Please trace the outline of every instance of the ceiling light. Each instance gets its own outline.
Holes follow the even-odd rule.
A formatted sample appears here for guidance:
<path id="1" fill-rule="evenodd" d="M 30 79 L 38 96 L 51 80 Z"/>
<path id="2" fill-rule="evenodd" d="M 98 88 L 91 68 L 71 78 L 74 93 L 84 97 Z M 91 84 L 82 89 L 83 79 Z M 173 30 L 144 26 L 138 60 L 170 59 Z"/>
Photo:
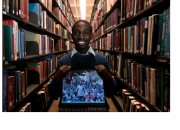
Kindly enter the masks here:
<path id="1" fill-rule="evenodd" d="M 80 0 L 80 5 L 81 15 L 81 19 L 85 20 L 86 12 L 86 0 Z"/>

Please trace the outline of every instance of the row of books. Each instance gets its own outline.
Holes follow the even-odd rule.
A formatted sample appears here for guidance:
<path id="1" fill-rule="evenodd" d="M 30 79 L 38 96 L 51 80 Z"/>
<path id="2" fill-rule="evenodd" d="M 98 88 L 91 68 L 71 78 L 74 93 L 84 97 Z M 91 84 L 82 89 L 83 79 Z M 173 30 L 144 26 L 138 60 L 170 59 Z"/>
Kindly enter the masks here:
<path id="1" fill-rule="evenodd" d="M 106 13 L 110 12 L 109 11 L 113 6 L 116 2 L 118 0 L 100 0 L 97 7 L 98 8 L 95 14 L 93 21 L 94 21 L 98 20 L 98 24 L 99 24 L 106 14 Z"/>
<path id="2" fill-rule="evenodd" d="M 112 72 L 122 79 L 129 87 L 141 95 L 148 101 L 153 105 L 158 108 L 162 111 L 169 111 L 170 107 L 170 74 L 169 70 L 164 68 L 164 67 L 152 67 L 148 65 L 146 65 L 140 62 L 136 61 L 132 59 L 128 59 L 122 60 L 122 54 L 116 55 L 112 55 L 108 53 L 104 53 L 109 63 L 109 67 L 111 72 Z"/>
<path id="3" fill-rule="evenodd" d="M 31 61 L 19 66 L 11 68 L 3 68 L 3 111 L 9 111 L 19 102 L 29 93 L 27 90 L 31 90 L 31 86 L 32 88 L 35 86 L 36 86 L 41 83 L 46 79 L 47 79 L 50 74 L 54 71 L 57 65 L 58 61 L 58 56 L 57 56 L 52 55 L 48 56 L 38 59 L 38 61 Z"/>
<path id="4" fill-rule="evenodd" d="M 122 108 L 123 106 L 123 111 L 126 112 L 151 112 L 152 110 L 146 105 L 139 100 L 139 98 L 134 95 L 130 90 L 126 89 L 122 89 L 122 94 L 123 104 Z"/>
<path id="5" fill-rule="evenodd" d="M 9 1 L 10 0 L 4 0 L 3 3 L 5 6 L 5 11 L 17 16 L 21 18 L 27 20 L 25 21 L 29 21 L 34 24 L 51 32 L 56 33 L 55 26 L 56 28 L 56 21 L 49 16 L 45 10 L 42 10 L 42 6 L 38 3 L 29 3 L 29 0 L 15 0 L 17 1 L 13 0 Z M 71 29 L 71 27 L 61 12 L 60 18 L 56 16 L 62 24 L 66 27 L 72 32 Z M 51 2 L 46 1 L 46 3 L 51 3 L 52 5 L 52 0 L 51 1 Z M 57 8 L 60 9 L 57 7 L 53 7 L 53 9 L 54 10 Z M 6 10 L 6 8 L 8 9 L 9 7 L 9 10 Z M 53 11 L 50 12 L 54 13 L 55 12 Z M 61 30 L 65 30 L 64 28 Z M 51 8 L 52 8 L 52 7 L 48 7 Z M 65 36 L 64 38 L 66 38 Z"/>
<path id="6" fill-rule="evenodd" d="M 45 6 L 48 10 L 52 12 L 52 8 L 54 7 L 52 7 L 53 5 L 52 1 L 54 0 L 41 0 L 41 1 Z"/>
<path id="7" fill-rule="evenodd" d="M 49 92 L 47 82 L 47 84 L 44 85 L 39 91 L 35 91 L 32 96 L 33 96 L 29 102 L 25 103 L 24 102 L 21 106 L 17 108 L 17 112 L 42 112 L 48 105 L 49 100 L 50 102 Z"/>
<path id="8" fill-rule="evenodd" d="M 16 22 L 12 20 L 3 20 L 3 24 L 6 23 L 7 23 L 7 25 L 3 25 L 3 61 L 14 61 L 19 59 L 24 58 L 27 56 L 34 55 L 41 55 L 51 53 L 55 51 L 62 51 L 67 49 L 71 49 L 72 46 L 70 42 L 68 41 L 65 42 L 64 39 L 51 39 L 53 38 L 46 35 L 42 35 L 27 31 L 23 29 L 18 29 L 17 22 Z M 57 42 L 56 49 L 54 47 Z M 57 47 L 58 44 L 58 49 Z"/>
<path id="9" fill-rule="evenodd" d="M 147 8 L 157 2 L 159 1 L 157 0 L 121 0 L 121 21 L 123 21 L 135 15 L 141 11 Z"/>
<path id="10" fill-rule="evenodd" d="M 166 9 L 163 14 L 158 15 L 154 15 L 147 17 L 143 18 L 143 19 L 139 21 L 138 20 L 136 25 L 128 27 L 121 29 L 116 29 L 112 31 L 113 32 L 107 34 L 107 36 L 100 38 L 91 45 L 95 48 L 111 50 L 126 52 L 147 55 L 153 55 L 170 57 L 170 9 Z"/>
<path id="11" fill-rule="evenodd" d="M 107 18 L 104 22 L 104 25 L 101 26 L 97 31 L 98 32 L 94 32 L 94 40 L 99 37 L 101 36 L 107 31 L 117 26 L 120 22 L 119 23 L 120 15 L 119 17 L 120 13 L 118 8 L 116 8 Z M 94 31 L 96 30 L 98 26 L 97 21 L 95 22 L 93 27 Z"/>
<path id="12" fill-rule="evenodd" d="M 29 5 L 29 0 L 4 0 L 2 1 L 3 7 L 3 11 L 4 11 L 17 16 L 27 21 L 29 21 L 29 8 L 28 3 Z"/>

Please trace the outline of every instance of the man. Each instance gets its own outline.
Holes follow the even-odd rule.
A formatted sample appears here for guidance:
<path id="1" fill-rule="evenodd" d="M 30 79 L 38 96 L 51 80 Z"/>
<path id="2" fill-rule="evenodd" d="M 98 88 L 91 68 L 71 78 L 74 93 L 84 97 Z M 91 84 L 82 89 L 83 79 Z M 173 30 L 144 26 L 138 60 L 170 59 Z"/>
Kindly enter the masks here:
<path id="1" fill-rule="evenodd" d="M 78 99 L 79 101 L 83 101 L 84 97 L 84 86 L 82 82 L 80 82 L 80 83 L 77 87 L 78 95 Z"/>
<path id="2" fill-rule="evenodd" d="M 87 21 L 83 20 L 79 20 L 73 25 L 72 30 L 72 36 L 75 46 L 75 47 L 72 52 L 66 55 L 59 60 L 57 66 L 57 70 L 52 81 L 49 86 L 49 91 L 50 95 L 54 97 L 54 99 L 58 99 L 58 97 L 61 97 L 61 91 L 62 81 L 68 71 L 72 68 L 82 68 L 80 69 L 89 68 L 96 69 L 101 77 L 104 81 L 105 86 L 104 88 L 105 90 L 105 94 L 108 98 L 112 96 L 116 85 L 116 83 L 109 72 L 109 67 L 107 59 L 102 55 L 93 51 L 93 49 L 89 46 L 91 38 L 92 38 L 92 28 L 91 26 Z"/>

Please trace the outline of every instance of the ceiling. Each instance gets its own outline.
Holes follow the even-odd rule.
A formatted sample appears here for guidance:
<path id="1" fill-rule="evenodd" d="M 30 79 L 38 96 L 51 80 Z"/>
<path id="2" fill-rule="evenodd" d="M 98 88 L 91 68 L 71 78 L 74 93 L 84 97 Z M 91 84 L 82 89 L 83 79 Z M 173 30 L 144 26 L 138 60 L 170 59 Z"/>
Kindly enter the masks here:
<path id="1" fill-rule="evenodd" d="M 80 0 L 68 0 L 72 11 L 73 12 L 73 16 L 74 16 L 76 22 L 78 19 L 81 19 L 81 15 L 80 4 Z M 92 11 L 94 3 L 94 0 L 86 0 L 86 19 L 85 20 L 89 22 L 90 22 L 91 16 Z M 76 7 L 77 9 L 77 14 L 76 11 Z"/>

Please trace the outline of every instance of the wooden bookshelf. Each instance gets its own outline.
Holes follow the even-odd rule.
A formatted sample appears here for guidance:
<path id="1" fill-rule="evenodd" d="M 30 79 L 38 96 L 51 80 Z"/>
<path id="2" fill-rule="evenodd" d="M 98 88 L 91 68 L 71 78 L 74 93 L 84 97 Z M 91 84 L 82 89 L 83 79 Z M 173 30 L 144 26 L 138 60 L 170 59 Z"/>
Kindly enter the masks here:
<path id="1" fill-rule="evenodd" d="M 141 101 L 146 104 L 149 108 L 151 108 L 152 111 L 157 112 L 161 112 L 161 110 L 160 110 L 156 107 L 149 103 L 150 102 L 146 100 L 143 96 L 138 93 L 125 83 L 124 83 L 122 78 L 119 77 L 112 72 L 110 73 L 113 75 L 124 84 L 127 88 L 131 90 L 132 93 L 133 91 L 133 95 L 134 93 L 136 97 L 137 96 L 140 100 Z M 116 99 L 117 99 L 117 98 L 116 97 Z M 119 99 L 118 98 L 118 100 L 119 100 Z"/>
<path id="2" fill-rule="evenodd" d="M 24 29 L 27 30 L 40 33 L 43 34 L 51 35 L 53 38 L 59 38 L 67 40 L 66 39 L 68 38 L 64 38 L 59 35 L 52 33 L 54 32 L 47 31 L 47 30 L 36 25 L 30 22 L 20 18 L 16 16 L 3 11 L 3 19 L 11 19 L 16 21 L 16 23 L 17 21 L 19 26 L 23 26 Z"/>
<path id="3" fill-rule="evenodd" d="M 163 13 L 161 11 L 160 12 L 158 7 L 167 8 L 168 5 L 170 5 L 170 0 L 161 0 L 159 1 L 156 3 L 155 3 L 147 8 L 141 11 L 135 15 L 120 23 L 120 24 L 113 28 L 108 30 L 102 35 L 94 40 L 93 42 L 95 42 L 95 41 L 109 33 L 118 28 L 123 28 L 127 26 L 131 26 L 135 24 L 135 22 L 141 19 L 146 16 L 149 16 L 155 13 L 157 13 L 156 11 L 158 11 L 158 13 Z M 105 19 L 103 19 L 101 23 L 98 27 L 99 28 L 101 26 Z M 112 12 L 108 14 L 107 13 L 106 19 L 113 11 L 112 9 Z"/>
<path id="4" fill-rule="evenodd" d="M 21 104 L 25 102 L 27 98 L 29 98 L 31 94 L 37 90 L 39 89 L 37 88 L 39 88 L 45 84 L 49 79 L 50 77 L 54 75 L 55 73 L 55 71 L 53 71 L 48 77 L 48 78 L 47 78 L 42 82 L 39 84 L 32 84 L 27 87 L 27 93 L 24 98 L 13 107 L 14 108 L 9 111 L 11 112 L 15 112 L 15 111 Z"/>

